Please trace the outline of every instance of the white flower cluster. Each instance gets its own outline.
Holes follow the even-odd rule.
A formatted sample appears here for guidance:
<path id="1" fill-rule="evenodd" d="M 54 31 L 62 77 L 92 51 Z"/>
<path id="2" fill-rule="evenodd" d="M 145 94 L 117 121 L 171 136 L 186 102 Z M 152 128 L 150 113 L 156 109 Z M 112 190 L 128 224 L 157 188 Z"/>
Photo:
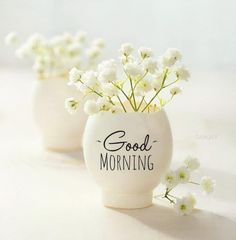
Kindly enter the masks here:
<path id="1" fill-rule="evenodd" d="M 32 58 L 34 62 L 33 68 L 39 78 L 58 77 L 58 76 L 67 77 L 68 71 L 74 66 L 78 68 L 86 69 L 90 69 L 94 67 L 102 53 L 102 49 L 103 49 L 105 45 L 104 40 L 100 38 L 93 41 L 91 46 L 87 47 L 86 41 L 87 37 L 85 32 L 79 32 L 73 35 L 68 33 L 63 33 L 65 34 L 55 36 L 51 38 L 47 39 L 43 36 L 39 34 L 34 34 L 27 39 L 27 41 L 16 49 L 16 53 L 17 57 L 22 58 Z M 16 33 L 9 33 L 5 39 L 6 44 L 16 47 L 17 43 L 19 43 Z"/>
<path id="2" fill-rule="evenodd" d="M 188 195 L 181 198 L 176 197 L 172 193 L 173 189 L 179 184 L 188 184 L 186 183 L 197 185 L 201 187 L 203 192 L 207 194 L 208 194 L 214 191 L 215 183 L 216 182 L 209 177 L 202 177 L 200 183 L 192 181 L 190 179 L 192 172 L 198 169 L 200 166 L 198 159 L 191 157 L 187 157 L 184 162 L 183 166 L 174 171 L 171 170 L 167 172 L 163 178 L 162 183 L 166 186 L 166 190 L 163 197 L 164 198 L 168 199 L 170 202 L 174 204 L 174 208 L 177 212 L 178 214 L 182 215 L 186 215 L 190 214 L 193 210 L 196 204 L 196 200 L 193 194 L 188 194 Z"/>
<path id="3" fill-rule="evenodd" d="M 181 89 L 175 84 L 182 80 L 188 80 L 190 75 L 187 69 L 183 66 L 180 63 L 182 57 L 179 51 L 175 49 L 168 49 L 164 55 L 158 58 L 154 58 L 154 54 L 151 48 L 144 47 L 140 47 L 135 56 L 133 44 L 126 43 L 121 45 L 119 50 L 121 63 L 117 62 L 113 59 L 101 62 L 97 67 L 96 71 L 81 71 L 79 67 L 74 67 L 70 72 L 69 85 L 73 85 L 85 96 L 92 94 L 97 96 L 96 100 L 89 101 L 85 106 L 85 111 L 89 114 L 94 114 L 100 111 L 121 112 L 135 111 L 136 112 L 151 112 L 160 110 L 163 106 L 173 99 L 173 97 L 181 92 Z"/>

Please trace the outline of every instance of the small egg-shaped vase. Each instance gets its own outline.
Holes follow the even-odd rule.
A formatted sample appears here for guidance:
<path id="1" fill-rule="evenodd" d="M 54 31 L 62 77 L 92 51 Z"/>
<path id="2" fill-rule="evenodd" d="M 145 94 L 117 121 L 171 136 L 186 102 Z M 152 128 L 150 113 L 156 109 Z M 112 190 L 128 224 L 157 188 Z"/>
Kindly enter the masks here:
<path id="1" fill-rule="evenodd" d="M 74 114 L 70 114 L 65 108 L 65 99 L 69 97 L 78 97 L 78 91 L 75 89 L 67 85 L 67 80 L 63 78 L 50 78 L 48 79 L 38 80 L 35 84 L 33 95 L 33 116 L 36 123 L 41 133 L 42 137 L 42 141 L 45 148 L 50 150 L 67 152 L 77 150 L 82 147 L 82 137 L 87 117 L 83 110 L 83 104 L 79 107 L 77 112 Z"/>
<path id="2" fill-rule="evenodd" d="M 163 175 L 169 167 L 172 155 L 172 135 L 168 119 L 164 110 L 154 113 L 118 113 L 114 114 L 101 112 L 95 115 L 89 116 L 85 129 L 83 141 L 84 158 L 88 169 L 102 190 L 103 206 L 128 209 L 139 208 L 150 206 L 152 202 L 153 189 L 159 184 Z"/>

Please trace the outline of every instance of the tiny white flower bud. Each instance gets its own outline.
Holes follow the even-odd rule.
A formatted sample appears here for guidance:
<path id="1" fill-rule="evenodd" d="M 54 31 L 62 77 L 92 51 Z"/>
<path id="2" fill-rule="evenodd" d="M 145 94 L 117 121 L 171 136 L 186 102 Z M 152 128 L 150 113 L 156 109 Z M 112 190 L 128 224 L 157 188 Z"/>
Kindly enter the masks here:
<path id="1" fill-rule="evenodd" d="M 123 43 L 125 44 L 122 44 L 119 51 L 123 54 L 123 55 L 128 56 L 132 53 L 134 49 L 132 44 L 128 43 Z"/>
<path id="2" fill-rule="evenodd" d="M 174 208 L 178 214 L 182 216 L 185 215 L 189 215 L 193 210 L 194 206 L 192 202 L 192 201 L 193 200 L 188 197 L 184 197 L 180 199 L 177 199 L 176 204 L 175 202 Z"/>
<path id="3" fill-rule="evenodd" d="M 181 80 L 186 80 L 186 81 L 190 78 L 190 74 L 188 70 L 183 66 L 177 68 L 175 69 L 176 73 L 176 76 Z"/>
<path id="4" fill-rule="evenodd" d="M 185 167 L 181 167 L 176 170 L 177 181 L 180 183 L 186 183 L 188 182 L 190 177 L 190 173 L 188 169 Z"/>
<path id="5" fill-rule="evenodd" d="M 131 76 L 135 76 L 142 75 L 144 71 L 142 67 L 142 66 L 135 62 L 131 62 L 133 63 L 129 63 L 125 64 L 124 68 L 127 74 Z"/>
<path id="6" fill-rule="evenodd" d="M 76 112 L 77 109 L 79 104 L 78 101 L 73 98 L 67 98 L 65 101 L 65 107 L 68 111 L 68 112 L 72 114 Z"/>
<path id="7" fill-rule="evenodd" d="M 207 193 L 208 194 L 213 192 L 214 190 L 215 185 L 215 181 L 213 180 L 209 177 L 206 176 L 202 178 L 201 181 L 200 185 L 201 185 L 203 192 Z"/>
<path id="8" fill-rule="evenodd" d="M 95 39 L 92 44 L 92 45 L 102 49 L 103 48 L 105 47 L 105 43 L 104 39 L 100 38 L 96 39 Z"/>
<path id="9" fill-rule="evenodd" d="M 16 33 L 14 32 L 12 32 L 8 34 L 5 38 L 5 44 L 8 45 L 12 46 L 16 46 L 18 42 L 18 37 Z"/>
<path id="10" fill-rule="evenodd" d="M 91 48 L 86 51 L 87 56 L 92 60 L 97 58 L 97 57 L 101 55 L 102 51 L 101 53 L 101 49 L 96 46 L 92 46 Z"/>
<path id="11" fill-rule="evenodd" d="M 170 92 L 172 96 L 176 95 L 182 92 L 182 90 L 178 87 L 174 87 L 170 89 Z"/>
<path id="12" fill-rule="evenodd" d="M 144 47 L 140 47 L 138 50 L 139 55 L 140 53 L 141 58 L 143 58 L 143 59 L 151 57 L 153 54 L 153 52 L 151 48 Z"/>

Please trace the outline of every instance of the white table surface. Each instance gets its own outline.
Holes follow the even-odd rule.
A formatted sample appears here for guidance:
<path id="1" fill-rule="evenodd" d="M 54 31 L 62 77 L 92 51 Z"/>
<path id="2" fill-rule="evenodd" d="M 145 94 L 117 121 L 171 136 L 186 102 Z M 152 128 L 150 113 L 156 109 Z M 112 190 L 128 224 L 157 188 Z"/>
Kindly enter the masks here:
<path id="1" fill-rule="evenodd" d="M 236 130 L 235 126 L 236 112 L 235 89 L 236 84 L 233 74 L 195 74 L 181 96 L 167 108 L 174 136 L 174 152 L 173 165 L 177 166 L 187 154 L 199 157 L 202 166 L 195 176 L 209 175 L 216 179 L 217 186 L 214 194 L 209 197 L 203 196 L 197 190 L 198 200 L 197 209 L 192 216 L 178 217 L 169 205 L 162 201 L 156 201 L 152 207 L 139 210 L 116 210 L 103 207 L 100 201 L 100 191 L 86 170 L 81 153 L 64 154 L 45 151 L 41 148 L 39 133 L 33 123 L 30 110 L 30 99 L 33 83 L 33 75 L 24 71 L 15 71 L 3 68 L 0 72 L 0 240 L 7 240 L 94 240 L 120 240 L 193 239 L 203 239 L 212 240 L 219 239 L 232 240 L 236 239 L 236 158 Z M 177 190 L 181 194 L 186 191 L 186 186 Z"/>

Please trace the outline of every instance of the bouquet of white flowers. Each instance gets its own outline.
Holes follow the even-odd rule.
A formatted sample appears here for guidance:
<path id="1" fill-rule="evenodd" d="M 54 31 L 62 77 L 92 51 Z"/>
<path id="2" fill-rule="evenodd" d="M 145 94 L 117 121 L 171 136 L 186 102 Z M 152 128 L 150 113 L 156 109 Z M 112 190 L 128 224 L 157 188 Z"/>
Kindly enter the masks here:
<path id="1" fill-rule="evenodd" d="M 32 58 L 34 62 L 33 68 L 36 73 L 38 78 L 41 79 L 52 77 L 67 77 L 68 71 L 74 66 L 85 70 L 92 69 L 95 65 L 105 45 L 104 40 L 100 38 L 94 40 L 91 45 L 87 48 L 86 39 L 86 32 L 79 32 L 74 35 L 67 33 L 55 36 L 51 38 L 47 39 L 43 36 L 39 34 L 34 34 L 27 39 L 27 41 L 19 46 L 18 36 L 14 33 L 7 34 L 5 41 L 7 45 L 11 45 L 17 47 L 16 52 L 17 57 L 22 58 Z"/>
<path id="2" fill-rule="evenodd" d="M 187 194 L 186 196 L 180 197 L 172 193 L 179 184 L 193 184 L 201 187 L 203 193 L 208 194 L 212 193 L 214 190 L 215 184 L 214 180 L 207 176 L 203 176 L 200 181 L 193 181 L 191 178 L 192 173 L 200 167 L 200 163 L 197 158 L 189 156 L 185 160 L 182 166 L 175 170 L 176 171 L 170 170 L 163 176 L 162 182 L 165 186 L 165 193 L 154 197 L 161 197 L 168 200 L 172 205 L 173 203 L 174 208 L 178 214 L 183 215 L 187 215 L 191 213 L 195 207 L 196 203 L 196 197 L 191 193 Z"/>
<path id="3" fill-rule="evenodd" d="M 181 80 L 188 80 L 190 76 L 189 72 L 184 66 L 180 64 L 182 57 L 181 53 L 176 49 L 168 49 L 164 55 L 156 59 L 153 55 L 153 51 L 149 48 L 143 47 L 138 48 L 138 56 L 133 55 L 134 49 L 131 44 L 127 43 L 121 45 L 120 51 L 120 65 L 113 59 L 101 62 L 98 66 L 96 71 L 84 71 L 79 68 L 75 67 L 70 71 L 69 84 L 75 86 L 83 96 L 96 95 L 95 100 L 87 100 L 84 107 L 87 114 L 94 114 L 100 111 L 108 111 L 112 113 L 121 112 L 153 112 L 158 111 L 169 102 L 173 99 L 173 97 L 182 91 L 177 85 Z M 75 112 L 81 99 L 70 98 L 66 100 L 66 106 L 70 112 Z M 118 76 L 118 69 L 124 74 Z"/>

